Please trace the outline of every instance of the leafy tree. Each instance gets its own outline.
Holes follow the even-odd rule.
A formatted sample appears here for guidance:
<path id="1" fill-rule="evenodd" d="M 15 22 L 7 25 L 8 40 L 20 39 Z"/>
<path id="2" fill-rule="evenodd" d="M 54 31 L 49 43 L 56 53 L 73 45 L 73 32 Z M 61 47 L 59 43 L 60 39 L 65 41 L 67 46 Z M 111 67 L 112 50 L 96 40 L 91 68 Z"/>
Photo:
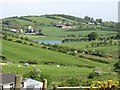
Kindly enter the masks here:
<path id="1" fill-rule="evenodd" d="M 20 40 L 16 40 L 17 43 L 22 43 L 22 41 Z"/>
<path id="2" fill-rule="evenodd" d="M 118 34 L 117 32 L 116 38 L 119 39 L 120 39 L 120 31 Z"/>
<path id="3" fill-rule="evenodd" d="M 91 32 L 93 33 L 88 34 L 88 39 L 89 41 L 93 40 L 97 40 L 96 39 L 98 36 L 99 35 L 95 32 Z"/>
<path id="4" fill-rule="evenodd" d="M 118 61 L 118 62 L 114 64 L 114 71 L 118 73 L 118 79 L 120 83 L 120 61 Z"/>
<path id="5" fill-rule="evenodd" d="M 83 18 L 88 21 L 92 20 L 91 19 L 90 17 L 86 16 Z"/>
<path id="6" fill-rule="evenodd" d="M 120 74 L 120 61 L 118 61 L 118 62 L 114 64 L 114 70 L 115 72 L 119 72 Z"/>
<path id="7" fill-rule="evenodd" d="M 30 77 L 33 79 L 39 80 L 41 77 L 41 73 L 40 69 L 35 69 L 31 71 L 30 72 Z"/>
<path id="8" fill-rule="evenodd" d="M 94 19 L 92 17 L 90 20 L 91 23 L 94 23 Z"/>
<path id="9" fill-rule="evenodd" d="M 102 23 L 103 22 L 102 19 L 96 19 L 96 22 Z"/>
<path id="10" fill-rule="evenodd" d="M 94 24 L 97 26 L 98 24 L 95 20 Z"/>
<path id="11" fill-rule="evenodd" d="M 48 85 L 50 81 L 50 80 L 48 75 L 44 75 L 41 71 L 41 70 L 37 68 L 38 69 L 34 69 L 32 70 L 27 74 L 24 76 L 27 77 L 40 81 L 44 81 L 42 80 L 46 79 L 48 80 Z"/>
<path id="12" fill-rule="evenodd" d="M 4 34 L 3 39 L 7 40 L 7 36 L 8 35 Z"/>

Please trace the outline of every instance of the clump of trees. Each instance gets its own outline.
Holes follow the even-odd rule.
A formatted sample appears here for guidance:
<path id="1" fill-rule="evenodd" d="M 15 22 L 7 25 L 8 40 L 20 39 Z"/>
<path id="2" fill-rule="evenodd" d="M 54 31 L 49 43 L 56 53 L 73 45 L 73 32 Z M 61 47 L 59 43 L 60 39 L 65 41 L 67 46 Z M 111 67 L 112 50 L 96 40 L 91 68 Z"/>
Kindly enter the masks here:
<path id="1" fill-rule="evenodd" d="M 114 66 L 114 71 L 120 73 L 120 61 L 119 61 L 115 63 Z"/>
<path id="2" fill-rule="evenodd" d="M 90 32 L 92 33 L 88 34 L 88 39 L 89 41 L 94 40 L 96 40 L 98 38 L 98 34 L 95 32 Z"/>
<path id="3" fill-rule="evenodd" d="M 105 46 L 109 45 L 109 46 L 113 45 L 117 45 L 120 44 L 116 41 L 110 40 L 104 40 L 102 41 L 92 42 L 91 45 L 91 47 L 96 47 Z"/>

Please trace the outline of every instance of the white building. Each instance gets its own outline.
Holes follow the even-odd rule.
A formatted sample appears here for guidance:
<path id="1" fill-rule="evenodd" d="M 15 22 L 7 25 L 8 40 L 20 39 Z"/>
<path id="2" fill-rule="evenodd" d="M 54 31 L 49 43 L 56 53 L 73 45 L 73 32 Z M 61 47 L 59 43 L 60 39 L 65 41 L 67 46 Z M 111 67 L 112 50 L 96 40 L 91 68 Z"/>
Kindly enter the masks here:
<path id="1" fill-rule="evenodd" d="M 5 89 L 10 90 L 14 90 L 15 86 L 15 79 L 16 75 L 15 74 L 7 73 L 4 74 L 0 73 L 0 90 L 7 90 Z M 28 89 L 33 90 L 42 90 L 43 84 L 44 83 L 28 78 L 24 78 L 23 80 L 22 78 L 21 86 L 21 90 L 23 89 L 23 90 L 27 89 L 26 90 Z"/>
<path id="2" fill-rule="evenodd" d="M 10 31 L 16 33 L 18 31 L 15 29 L 10 29 Z"/>
<path id="3" fill-rule="evenodd" d="M 29 78 L 25 78 L 24 81 L 24 88 L 31 88 L 33 90 L 37 90 L 38 88 L 38 90 L 42 89 L 43 85 L 43 83 Z"/>
<path id="4" fill-rule="evenodd" d="M 28 25 L 28 29 L 31 30 L 32 28 L 31 24 L 29 27 Z"/>

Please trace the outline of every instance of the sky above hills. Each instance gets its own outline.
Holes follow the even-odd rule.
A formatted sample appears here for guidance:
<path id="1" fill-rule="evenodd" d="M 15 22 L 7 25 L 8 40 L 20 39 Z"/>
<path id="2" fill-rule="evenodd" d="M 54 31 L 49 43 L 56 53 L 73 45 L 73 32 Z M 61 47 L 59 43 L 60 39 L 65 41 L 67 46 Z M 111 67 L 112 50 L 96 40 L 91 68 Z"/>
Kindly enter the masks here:
<path id="1" fill-rule="evenodd" d="M 118 21 L 118 1 L 120 0 L 4 0 L 0 1 L 0 7 L 1 11 L 0 18 L 15 16 L 21 16 L 32 15 L 36 15 L 53 14 L 65 14 L 72 15 L 80 17 L 88 16 L 92 17 L 96 19 L 97 18 L 101 18 L 106 21 Z"/>

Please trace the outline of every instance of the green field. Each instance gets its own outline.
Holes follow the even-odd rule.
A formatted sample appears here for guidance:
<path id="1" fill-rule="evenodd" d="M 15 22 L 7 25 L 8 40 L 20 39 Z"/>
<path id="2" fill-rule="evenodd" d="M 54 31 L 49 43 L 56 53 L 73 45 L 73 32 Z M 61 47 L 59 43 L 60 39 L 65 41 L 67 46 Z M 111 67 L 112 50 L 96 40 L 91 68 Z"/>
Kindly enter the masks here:
<path id="1" fill-rule="evenodd" d="M 110 53 L 114 58 L 116 58 L 118 54 L 118 45 L 106 46 L 96 47 L 92 47 L 86 48 L 86 46 L 91 44 L 93 42 L 81 42 L 77 43 L 63 43 L 59 45 L 66 46 L 73 47 L 77 49 L 88 50 L 93 50 L 105 53 L 106 55 L 106 53 Z"/>
<path id="2" fill-rule="evenodd" d="M 54 51 L 52 51 L 36 47 L 30 46 L 25 45 L 16 43 L 3 40 L 3 47 L 2 54 L 10 61 L 14 61 L 12 62 L 18 63 L 19 61 L 26 60 L 24 61 L 31 60 L 35 60 L 41 63 L 42 62 L 46 61 L 47 63 L 47 61 L 50 62 L 48 61 L 53 62 L 57 62 L 58 64 L 75 65 L 79 65 L 77 64 L 84 65 L 92 66 L 105 67 L 110 65 L 108 65 L 99 63 L 88 60 L 81 58 L 80 58 L 73 56 L 61 53 Z M 96 65 L 97 63 L 97 66 Z"/>
<path id="3" fill-rule="evenodd" d="M 7 36 L 7 40 L 3 39 L 2 41 L 0 38 L 0 49 L 0 53 L 6 58 L 2 60 L 5 64 L 7 61 L 8 65 L 3 65 L 2 72 L 10 72 L 23 75 L 24 76 L 26 76 L 29 72 L 35 68 L 39 68 L 44 74 L 49 76 L 50 80 L 49 88 L 50 87 L 52 87 L 52 83 L 55 82 L 63 82 L 71 77 L 79 77 L 84 81 L 88 79 L 88 75 L 92 72 L 99 68 L 100 69 L 102 73 L 100 76 L 96 76 L 90 80 L 97 81 L 95 80 L 104 81 L 109 79 L 116 80 L 117 80 L 117 73 L 114 72 L 114 68 L 113 67 L 114 63 L 118 61 L 117 59 L 118 53 L 118 45 L 110 45 L 95 47 L 88 47 L 86 46 L 91 45 L 92 42 L 97 42 L 96 40 L 92 41 L 85 41 L 72 43 L 63 43 L 57 45 L 59 46 L 67 47 L 71 48 L 74 48 L 78 50 L 85 50 L 98 51 L 103 53 L 101 54 L 109 54 L 113 57 L 102 57 L 89 54 L 86 54 L 78 53 L 74 55 L 67 54 L 72 52 L 68 50 L 68 52 L 67 53 L 63 53 L 56 49 L 57 50 L 51 50 L 49 44 L 48 46 L 46 45 L 47 49 L 43 48 L 44 44 L 39 44 L 32 41 L 35 40 L 63 40 L 67 38 L 74 39 L 82 38 L 83 35 L 83 37 L 87 36 L 92 32 L 96 32 L 98 35 L 98 37 L 104 37 L 108 36 L 113 35 L 115 36 L 117 32 L 116 30 L 111 30 L 105 29 L 105 28 L 110 27 L 111 23 L 105 22 L 104 22 L 97 26 L 98 25 L 90 25 L 85 22 L 90 22 L 84 19 L 79 19 L 77 22 L 76 17 L 69 18 L 71 17 L 69 16 L 65 18 L 68 15 L 63 16 L 57 15 L 53 15 L 48 17 L 47 18 L 45 14 L 44 16 L 27 16 L 20 18 L 16 17 L 3 19 L 4 23 L 8 23 L 3 25 L 4 28 L 3 37 Z M 8 31 L 8 27 L 12 28 L 16 28 L 16 30 L 23 29 L 27 29 L 30 24 L 34 29 L 43 30 L 41 31 L 43 35 L 27 35 L 20 33 L 15 33 Z M 80 26 L 82 27 L 78 29 L 80 30 L 65 28 L 58 28 L 54 26 L 53 27 L 53 23 L 60 23 L 58 22 L 72 23 L 76 25 L 74 26 Z M 29 61 L 36 62 L 36 64 L 29 64 L 29 66 L 23 66 L 24 63 Z M 16 40 L 19 40 L 23 42 L 21 43 L 17 43 Z M 101 60 L 103 61 L 110 62 L 106 64 L 107 63 L 100 62 Z M 74 37 L 69 37 L 69 35 L 74 35 Z M 29 40 L 25 40 L 25 37 L 29 38 L 27 39 Z M 117 42 L 117 39 L 112 41 Z M 22 65 L 19 68 L 18 65 Z M 61 65 L 58 68 L 57 65 Z M 33 45 L 30 46 L 31 42 Z M 102 24 L 107 24 L 106 26 Z M 104 29 L 99 29 L 103 27 Z M 86 29 L 81 29 L 81 28 L 85 28 Z M 93 28 L 95 29 L 90 29 Z M 23 39 L 20 38 L 22 37 Z M 11 41 L 9 40 L 12 39 Z"/>
<path id="4" fill-rule="evenodd" d="M 10 64 L 12 65 L 8 64 L 10 65 L 3 66 L 3 72 L 12 72 L 18 74 L 22 74 L 23 76 L 27 74 L 32 70 L 35 68 L 39 68 L 42 72 L 43 73 L 46 75 L 50 75 L 49 76 L 51 80 L 51 85 L 53 81 L 54 82 L 60 82 L 62 79 L 67 78 L 74 76 L 82 76 L 86 77 L 92 70 L 93 69 L 86 68 L 72 67 L 67 66 L 63 66 L 57 67 L 57 65 L 37 65 L 33 67 L 34 66 L 30 65 L 28 67 L 21 65 L 21 67 L 16 66 L 21 64 Z"/>
<path id="5" fill-rule="evenodd" d="M 50 79 L 51 79 L 51 83 L 54 82 L 61 82 L 63 78 L 68 78 L 72 76 L 79 76 L 85 78 L 89 73 L 95 69 L 96 68 L 88 68 L 83 66 L 94 66 L 101 69 L 103 73 L 103 76 L 107 75 L 109 77 L 103 77 L 101 76 L 97 78 L 100 80 L 104 80 L 111 79 L 115 80 L 117 79 L 112 77 L 117 75 L 113 72 L 110 71 L 114 68 L 111 66 L 115 63 L 109 64 L 105 64 L 97 62 L 92 61 L 87 59 L 77 57 L 69 55 L 68 55 L 54 51 L 52 51 L 44 49 L 38 47 L 30 46 L 25 45 L 12 42 L 4 40 L 2 41 L 3 45 L 3 48 L 2 53 L 6 58 L 9 61 L 13 63 L 14 64 L 9 64 L 5 66 L 3 66 L 3 72 L 15 72 L 15 73 L 24 75 L 34 68 L 39 68 L 44 74 L 49 75 Z M 38 64 L 34 67 L 31 65 L 27 67 L 23 66 L 22 65 L 24 64 L 21 64 L 18 62 L 22 60 L 23 61 L 33 60 L 37 61 L 42 64 Z M 40 62 L 55 62 L 52 64 L 44 64 Z M 17 67 L 17 65 L 20 65 L 23 67 Z M 57 69 L 57 65 L 60 65 L 59 69 L 58 67 Z M 81 65 L 80 67 L 77 65 Z M 112 73 L 109 75 L 107 74 Z"/>
<path id="6" fill-rule="evenodd" d="M 45 16 L 25 16 L 24 19 L 17 18 L 13 18 L 10 26 L 12 26 L 18 28 L 26 28 L 30 25 L 35 29 L 42 30 L 42 33 L 46 36 L 50 36 L 54 37 L 65 36 L 69 34 L 72 34 L 76 36 L 81 35 L 81 36 L 85 36 L 94 31 L 98 33 L 99 35 L 114 34 L 118 32 L 112 31 L 108 31 L 104 29 L 105 30 L 100 30 L 98 29 L 94 30 L 90 29 L 92 30 L 87 30 L 83 31 L 85 30 L 79 31 L 80 30 L 76 31 L 72 30 L 74 31 L 66 31 L 64 30 L 69 30 L 69 28 L 58 28 L 53 26 L 53 23 L 57 23 L 62 22 L 63 19 L 65 19 L 67 23 L 68 22 L 73 22 L 80 23 L 82 22 L 78 22 L 74 20 L 68 19 L 61 16 L 56 16 L 58 15 L 54 16 L 54 15 L 52 16 L 58 19 L 45 18 L 47 17 Z M 103 27 L 101 26 L 95 26 L 84 24 L 86 25 L 81 25 L 84 27 L 89 27 L 87 28 L 92 27 Z M 8 20 L 12 20 L 10 19 L 5 19 Z M 85 20 L 83 20 L 84 22 L 85 24 Z M 80 24 L 76 25 L 79 26 L 79 25 Z M 26 19 L 28 20 L 23 20 Z M 15 24 L 18 23 L 17 25 Z M 17 26 L 14 26 L 15 25 Z"/>

